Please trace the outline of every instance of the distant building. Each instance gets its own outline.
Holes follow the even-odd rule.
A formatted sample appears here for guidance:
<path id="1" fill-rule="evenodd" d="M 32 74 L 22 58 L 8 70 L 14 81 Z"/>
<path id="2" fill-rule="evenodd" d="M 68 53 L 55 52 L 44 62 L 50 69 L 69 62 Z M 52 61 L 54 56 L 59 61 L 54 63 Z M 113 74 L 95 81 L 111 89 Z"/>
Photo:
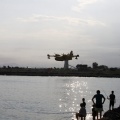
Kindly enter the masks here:
<path id="1" fill-rule="evenodd" d="M 99 68 L 98 67 L 98 63 L 97 62 L 93 62 L 92 67 L 93 65 L 93 69 Z"/>
<path id="2" fill-rule="evenodd" d="M 83 71 L 87 70 L 88 66 L 85 64 L 79 64 L 75 67 L 80 71 Z"/>
<path id="3" fill-rule="evenodd" d="M 102 70 L 107 70 L 108 68 L 108 67 L 104 65 L 101 65 L 97 67 Z"/>

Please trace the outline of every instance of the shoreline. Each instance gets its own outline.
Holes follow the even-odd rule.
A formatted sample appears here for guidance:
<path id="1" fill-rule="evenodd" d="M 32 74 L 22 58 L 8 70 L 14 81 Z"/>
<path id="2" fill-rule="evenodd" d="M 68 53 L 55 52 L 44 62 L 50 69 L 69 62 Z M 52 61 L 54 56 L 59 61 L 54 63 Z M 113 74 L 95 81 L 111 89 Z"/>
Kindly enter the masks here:
<path id="1" fill-rule="evenodd" d="M 16 68 L 0 68 L 0 75 L 11 75 L 26 76 L 54 76 L 69 77 L 101 77 L 116 78 L 120 78 L 120 69 L 112 70 L 109 69 L 107 70 L 92 69 L 82 70 L 81 71 L 76 69 L 67 69 L 67 70 L 60 68 L 62 69 L 54 68 L 55 69 L 51 68 L 18 68 L 14 67 Z"/>
<path id="2" fill-rule="evenodd" d="M 99 77 L 103 78 L 101 77 L 108 78 L 120 78 L 120 75 L 116 75 L 106 74 L 99 74 L 99 75 L 92 73 L 36 73 L 32 72 L 34 73 L 30 72 L 21 72 L 23 73 L 19 72 L 3 72 L 1 73 L 0 71 L 0 75 L 4 75 L 13 76 L 11 75 L 15 76 L 13 75 L 18 76 L 49 76 L 53 77 L 51 76 L 65 77 L 97 77 L 101 78 Z"/>

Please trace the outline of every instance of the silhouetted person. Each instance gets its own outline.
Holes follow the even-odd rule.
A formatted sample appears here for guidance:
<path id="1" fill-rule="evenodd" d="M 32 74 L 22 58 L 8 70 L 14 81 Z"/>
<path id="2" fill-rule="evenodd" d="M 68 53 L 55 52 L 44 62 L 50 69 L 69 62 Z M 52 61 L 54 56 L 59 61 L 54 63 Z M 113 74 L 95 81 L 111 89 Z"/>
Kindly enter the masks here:
<path id="1" fill-rule="evenodd" d="M 81 120 L 85 120 L 86 116 L 86 108 L 85 108 L 83 103 L 81 103 L 80 106 L 81 107 L 78 114 L 77 112 L 76 115 L 76 119 L 78 120 L 78 117 L 82 118 L 81 119 Z"/>
<path id="2" fill-rule="evenodd" d="M 94 102 L 92 103 L 96 105 L 97 117 L 98 120 L 98 113 L 100 113 L 100 117 L 101 119 L 103 109 L 103 105 L 105 101 L 105 97 L 101 94 L 100 95 L 100 90 L 97 90 L 97 94 L 93 96 L 92 101 Z M 96 99 L 96 103 L 95 104 L 94 99 Z M 102 100 L 103 100 L 103 101 L 102 102 Z"/>
<path id="3" fill-rule="evenodd" d="M 93 120 L 95 120 L 95 117 L 98 115 L 96 110 L 96 106 L 97 105 L 93 104 L 92 112 Z"/>
<path id="4" fill-rule="evenodd" d="M 112 111 L 114 109 L 115 99 L 114 91 L 111 91 L 111 94 L 110 94 L 108 99 L 110 100 L 109 107 L 109 109 L 110 111 L 112 106 Z"/>
<path id="5" fill-rule="evenodd" d="M 84 107 L 86 107 L 86 105 L 85 98 L 82 98 L 82 102 Z"/>

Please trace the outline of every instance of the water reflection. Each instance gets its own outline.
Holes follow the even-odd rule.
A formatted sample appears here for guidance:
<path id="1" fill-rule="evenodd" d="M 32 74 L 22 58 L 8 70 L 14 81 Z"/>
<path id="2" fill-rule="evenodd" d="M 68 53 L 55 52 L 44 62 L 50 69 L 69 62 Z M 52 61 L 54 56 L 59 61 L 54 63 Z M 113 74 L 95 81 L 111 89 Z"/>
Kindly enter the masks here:
<path id="1" fill-rule="evenodd" d="M 67 81 L 67 84 L 66 82 L 64 86 L 65 88 L 65 94 L 66 98 L 60 98 L 59 101 L 59 108 L 61 112 L 67 112 L 65 111 L 70 112 L 71 112 L 71 113 L 73 116 L 74 119 L 75 115 L 74 117 L 75 113 L 79 111 L 80 107 L 80 102 L 82 102 L 82 98 L 87 96 L 88 93 L 89 95 L 88 89 L 88 85 L 86 81 L 73 81 L 69 80 L 71 81 Z M 87 102 L 91 102 L 91 100 L 87 100 Z"/>

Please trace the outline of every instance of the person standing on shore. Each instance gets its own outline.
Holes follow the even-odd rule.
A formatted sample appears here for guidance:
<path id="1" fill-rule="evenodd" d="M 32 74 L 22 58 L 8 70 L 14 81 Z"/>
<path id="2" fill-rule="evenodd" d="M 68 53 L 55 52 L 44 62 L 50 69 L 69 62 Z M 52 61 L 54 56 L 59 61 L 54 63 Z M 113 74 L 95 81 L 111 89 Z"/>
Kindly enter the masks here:
<path id="1" fill-rule="evenodd" d="M 98 115 L 96 109 L 96 105 L 95 104 L 91 105 L 93 106 L 92 111 L 93 120 L 95 120 L 95 117 Z"/>
<path id="2" fill-rule="evenodd" d="M 103 105 L 105 101 L 105 97 L 101 94 L 100 95 L 100 90 L 97 90 L 97 94 L 94 95 L 92 99 L 93 105 L 94 103 L 96 105 L 97 117 L 98 120 L 98 113 L 100 113 L 100 119 L 102 117 Z M 94 99 L 96 99 L 96 102 L 94 102 Z"/>
<path id="3" fill-rule="evenodd" d="M 82 98 L 82 103 L 80 103 L 80 108 L 79 113 L 76 113 L 76 119 L 78 120 L 78 117 L 82 118 L 81 119 L 81 120 L 85 120 L 86 116 L 86 105 L 85 98 Z"/>
<path id="4" fill-rule="evenodd" d="M 82 102 L 84 107 L 86 107 L 86 105 L 85 98 L 82 98 Z"/>
<path id="5" fill-rule="evenodd" d="M 81 107 L 78 114 L 77 112 L 76 115 L 76 119 L 78 120 L 79 116 L 81 119 L 81 120 L 85 120 L 86 118 L 86 113 L 87 115 L 86 110 L 86 108 L 85 108 L 83 103 L 81 103 L 80 106 Z"/>
<path id="6" fill-rule="evenodd" d="M 109 97 L 106 98 L 110 100 L 109 107 L 109 109 L 110 111 L 112 106 L 112 111 L 114 109 L 115 99 L 114 91 L 111 91 L 111 95 L 110 93 Z"/>

